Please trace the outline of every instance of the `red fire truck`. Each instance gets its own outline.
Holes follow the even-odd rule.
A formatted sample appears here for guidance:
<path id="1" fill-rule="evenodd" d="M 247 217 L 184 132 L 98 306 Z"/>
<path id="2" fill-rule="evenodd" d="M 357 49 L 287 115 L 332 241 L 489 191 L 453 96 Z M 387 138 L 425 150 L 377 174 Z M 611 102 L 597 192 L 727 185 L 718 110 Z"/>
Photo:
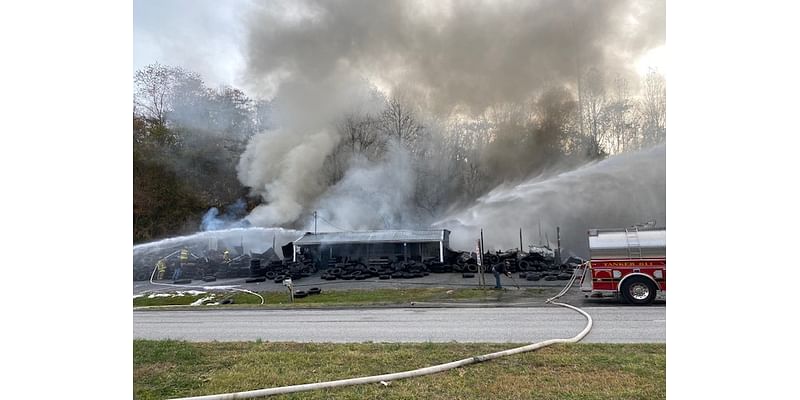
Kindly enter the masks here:
<path id="1" fill-rule="evenodd" d="M 632 304 L 639 305 L 649 304 L 657 299 L 666 299 L 666 228 L 658 228 L 651 226 L 635 226 L 630 228 L 614 229 L 592 229 L 588 231 L 590 259 L 581 279 L 581 290 L 586 292 L 586 297 L 614 297 L 618 296 Z"/>

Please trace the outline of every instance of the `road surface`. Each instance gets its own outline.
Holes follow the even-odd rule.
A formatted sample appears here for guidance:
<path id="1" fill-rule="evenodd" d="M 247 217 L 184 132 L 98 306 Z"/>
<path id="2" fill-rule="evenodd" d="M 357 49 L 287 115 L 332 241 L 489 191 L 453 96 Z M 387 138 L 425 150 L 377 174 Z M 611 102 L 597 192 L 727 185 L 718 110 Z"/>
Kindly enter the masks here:
<path id="1" fill-rule="evenodd" d="M 279 310 L 133 311 L 134 339 L 173 339 L 193 341 L 250 341 L 254 340 L 308 342 L 463 342 L 530 343 L 553 338 L 568 338 L 574 336 L 584 328 L 586 319 L 576 312 L 565 308 L 553 306 L 528 308 L 518 307 L 494 308 L 395 308 L 373 309 Z M 583 307 L 594 319 L 593 329 L 582 342 L 611 343 L 666 343 L 666 308 L 657 306 L 645 307 L 622 306 L 618 307 Z"/>

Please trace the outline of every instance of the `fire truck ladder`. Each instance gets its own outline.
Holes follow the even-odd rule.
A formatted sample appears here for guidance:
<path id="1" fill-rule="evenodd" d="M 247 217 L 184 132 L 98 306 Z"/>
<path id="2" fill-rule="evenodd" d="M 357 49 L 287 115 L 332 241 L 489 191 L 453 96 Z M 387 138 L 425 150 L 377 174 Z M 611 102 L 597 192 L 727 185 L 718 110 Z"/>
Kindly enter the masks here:
<path id="1" fill-rule="evenodd" d="M 641 247 L 638 236 L 638 228 L 634 227 L 635 228 L 627 228 L 625 229 L 627 245 L 628 254 L 629 258 L 641 258 L 642 254 Z"/>

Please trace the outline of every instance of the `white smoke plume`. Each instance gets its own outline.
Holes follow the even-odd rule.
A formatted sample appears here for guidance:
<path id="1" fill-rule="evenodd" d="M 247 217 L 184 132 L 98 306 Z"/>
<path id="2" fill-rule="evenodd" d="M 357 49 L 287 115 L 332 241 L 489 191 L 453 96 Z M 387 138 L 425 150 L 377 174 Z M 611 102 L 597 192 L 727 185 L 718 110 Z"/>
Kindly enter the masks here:
<path id="1" fill-rule="evenodd" d="M 329 189 L 316 204 L 315 209 L 322 210 L 323 216 L 335 227 L 342 229 L 362 230 L 380 228 L 399 228 L 415 226 L 419 221 L 415 219 L 417 213 L 409 207 L 415 184 L 415 177 L 409 154 L 397 144 L 392 144 L 385 160 L 375 164 L 362 159 L 356 160 L 341 181 Z"/>

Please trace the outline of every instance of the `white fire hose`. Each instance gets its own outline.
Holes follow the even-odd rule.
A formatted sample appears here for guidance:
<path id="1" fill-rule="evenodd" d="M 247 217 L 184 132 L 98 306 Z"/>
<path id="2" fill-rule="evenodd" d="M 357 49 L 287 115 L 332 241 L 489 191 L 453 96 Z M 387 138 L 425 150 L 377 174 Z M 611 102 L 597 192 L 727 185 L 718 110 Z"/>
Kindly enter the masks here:
<path id="1" fill-rule="evenodd" d="M 363 384 L 384 382 L 433 374 L 468 365 L 511 355 L 537 350 L 557 343 L 575 343 L 584 338 L 592 328 L 593 321 L 589 314 L 577 307 L 567 304 L 553 301 L 565 295 L 573 284 L 580 270 L 582 271 L 586 264 L 583 264 L 580 269 L 576 269 L 573 275 L 563 290 L 556 295 L 546 300 L 546 303 L 569 308 L 583 315 L 587 321 L 586 327 L 574 337 L 565 339 L 552 339 L 507 350 L 468 358 L 443 364 L 403 372 L 323 382 L 279 387 L 240 392 L 180 398 L 173 400 L 222 400 L 255 398 L 275 395 Z"/>
<path id="2" fill-rule="evenodd" d="M 205 290 L 230 290 L 242 292 L 251 294 L 259 297 L 261 301 L 260 305 L 263 305 L 265 301 L 263 297 L 259 294 L 245 289 L 230 287 L 201 286 L 193 285 L 189 285 L 171 284 L 155 282 L 153 281 L 158 265 L 153 270 L 149 282 L 153 285 L 167 286 L 171 287 L 194 288 L 199 288 Z M 170 256 L 165 257 L 161 259 L 163 260 Z"/>

